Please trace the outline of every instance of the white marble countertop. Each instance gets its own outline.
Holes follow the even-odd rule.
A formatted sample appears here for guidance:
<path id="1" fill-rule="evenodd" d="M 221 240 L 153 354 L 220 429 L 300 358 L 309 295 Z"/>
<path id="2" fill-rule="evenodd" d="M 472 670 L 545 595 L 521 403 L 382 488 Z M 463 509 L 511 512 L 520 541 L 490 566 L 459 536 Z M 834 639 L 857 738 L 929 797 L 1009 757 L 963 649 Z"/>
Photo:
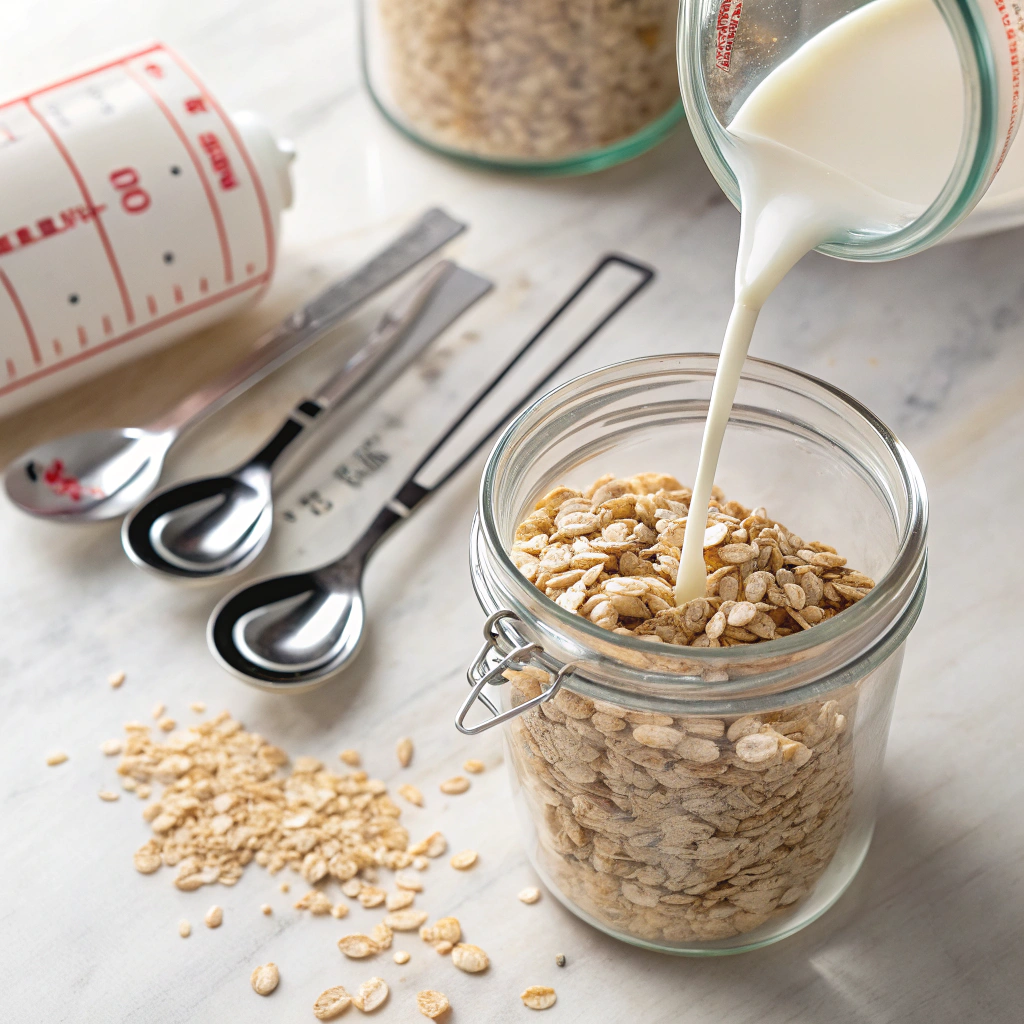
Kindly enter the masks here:
<path id="1" fill-rule="evenodd" d="M 241 686 L 207 655 L 203 623 L 225 587 L 183 590 L 135 571 L 121 555 L 115 523 L 66 530 L 27 520 L 0 502 L 0 965 L 0 1022 L 303 1022 L 321 989 L 382 973 L 393 989 L 380 1020 L 418 1020 L 412 994 L 429 986 L 449 994 L 457 1023 L 525 1020 L 518 993 L 530 983 L 557 986 L 549 1020 L 697 1024 L 1019 1022 L 1024 991 L 1024 791 L 1020 721 L 1024 720 L 1014 542 L 994 535 L 994 512 L 1013 518 L 1024 500 L 1024 284 L 1020 271 L 1024 232 L 946 246 L 899 264 L 850 265 L 814 255 L 802 261 L 764 311 L 753 352 L 818 375 L 858 396 L 903 436 L 922 464 L 932 499 L 930 595 L 907 652 L 890 740 L 877 835 L 858 880 L 830 913 L 795 937 L 756 953 L 708 961 L 645 954 L 588 929 L 548 897 L 528 908 L 514 897 L 532 878 L 511 813 L 498 735 L 463 739 L 451 724 L 483 620 L 469 586 L 466 547 L 479 461 L 378 554 L 368 580 L 371 635 L 355 666 L 335 683 L 310 695 L 281 700 Z M 259 571 L 312 563 L 340 548 L 416 455 L 414 436 L 532 326 L 604 250 L 615 248 L 655 264 L 660 279 L 596 344 L 577 369 L 640 353 L 717 349 L 727 314 L 738 222 L 684 131 L 636 163 L 583 179 L 530 181 L 470 171 L 424 153 L 382 123 L 358 82 L 352 3 L 320 0 L 211 0 L 203 4 L 49 0 L 6 10 L 0 94 L 34 84 L 109 49 L 156 36 L 181 49 L 230 109 L 258 109 L 297 144 L 295 208 L 285 215 L 279 276 L 264 303 L 220 328 L 0 424 L 0 464 L 41 438 L 94 424 L 130 423 L 186 391 L 331 274 L 346 270 L 423 207 L 440 202 L 474 225 L 452 251 L 500 284 L 417 373 L 346 430 L 285 492 L 285 508 L 374 433 L 392 459 L 358 491 L 336 486 L 331 514 L 283 523 Z M 161 701 L 183 722 L 194 699 L 224 709 L 291 752 L 333 761 L 342 747 L 360 748 L 371 773 L 396 783 L 395 738 L 413 735 L 417 754 L 406 775 L 428 794 L 428 807 L 404 812 L 413 833 L 440 827 L 454 848 L 477 847 L 481 863 L 467 876 L 435 864 L 422 905 L 436 915 L 453 912 L 493 960 L 488 976 L 463 976 L 410 937 L 411 964 L 344 962 L 334 945 L 342 923 L 300 915 L 255 864 L 236 888 L 177 892 L 167 872 L 146 878 L 132 870 L 131 854 L 148 832 L 133 797 L 105 805 L 95 795 L 116 777 L 97 745 Z M 342 331 L 238 402 L 180 447 L 166 478 L 225 465 L 246 452 L 373 318 L 367 308 Z M 489 765 L 466 796 L 443 797 L 436 787 L 470 755 Z M 251 967 L 272 959 L 281 966 L 282 986 L 269 1000 L 249 988 Z M 225 926 L 210 932 L 200 921 L 210 902 L 225 906 Z M 51 750 L 69 753 L 66 765 L 46 767 Z M 114 692 L 106 678 L 118 669 L 129 678 Z M 182 917 L 194 924 L 188 941 L 176 933 Z M 357 909 L 347 924 L 374 919 Z"/>

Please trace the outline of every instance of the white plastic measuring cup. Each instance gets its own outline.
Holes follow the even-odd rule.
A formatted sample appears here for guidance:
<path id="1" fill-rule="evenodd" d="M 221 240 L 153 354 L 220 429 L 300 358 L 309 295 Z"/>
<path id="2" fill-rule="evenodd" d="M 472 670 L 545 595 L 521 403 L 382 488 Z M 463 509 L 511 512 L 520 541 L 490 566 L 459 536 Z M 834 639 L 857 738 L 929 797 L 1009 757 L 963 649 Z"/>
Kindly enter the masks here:
<path id="1" fill-rule="evenodd" d="M 293 154 L 254 114 L 227 116 L 196 73 L 168 47 L 156 42 L 0 104 L 0 179 L 3 183 L 0 216 L 0 417 L 208 325 L 257 298 L 273 274 L 280 214 L 292 202 L 288 166 Z"/>
<path id="2" fill-rule="evenodd" d="M 848 259 L 885 261 L 929 247 L 968 218 L 957 234 L 978 234 L 1024 224 L 1024 143 L 1015 140 L 1022 111 L 1021 68 L 1024 23 L 1009 0 L 786 0 L 683 0 L 680 10 L 679 50 L 681 90 L 690 126 L 708 164 L 728 197 L 740 206 L 736 168 L 743 150 L 728 128 L 746 100 L 773 73 L 777 83 L 787 76 L 789 94 L 779 108 L 793 111 L 792 122 L 784 128 L 812 145 L 805 153 L 841 171 L 882 165 L 891 156 L 928 180 L 927 194 L 910 215 L 894 219 L 890 227 L 845 231 L 818 246 L 819 251 Z M 941 159 L 912 161 L 923 152 L 916 143 L 930 133 Z M 839 68 L 847 69 L 846 93 L 840 94 Z M 851 103 L 829 106 L 833 98 L 852 98 Z M 807 123 L 814 122 L 817 135 L 810 140 Z M 874 182 L 854 172 L 853 177 L 872 186 Z M 916 108 L 907 98 L 912 92 L 918 96 Z"/>

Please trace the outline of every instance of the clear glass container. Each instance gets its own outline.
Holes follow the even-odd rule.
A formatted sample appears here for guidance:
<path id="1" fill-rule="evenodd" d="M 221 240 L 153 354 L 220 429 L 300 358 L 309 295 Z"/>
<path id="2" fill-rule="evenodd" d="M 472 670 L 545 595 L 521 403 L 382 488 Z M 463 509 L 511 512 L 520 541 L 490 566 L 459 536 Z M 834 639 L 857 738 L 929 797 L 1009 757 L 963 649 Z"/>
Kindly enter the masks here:
<path id="1" fill-rule="evenodd" d="M 964 103 L 959 149 L 943 186 L 932 202 L 908 223 L 893 226 L 892 231 L 856 230 L 817 246 L 818 251 L 849 260 L 880 261 L 898 258 L 926 249 L 955 230 L 956 238 L 1008 229 L 1024 223 L 1024 144 L 1015 140 L 1020 118 L 1020 75 L 1018 51 L 1024 39 L 1024 23 L 1000 0 L 933 0 L 947 26 L 961 66 Z M 679 11 L 679 79 L 686 115 L 696 143 L 724 192 L 737 208 L 742 204 L 736 171 L 737 145 L 727 128 L 742 104 L 759 83 L 812 38 L 870 0 L 681 0 Z M 844 126 L 837 122 L 835 132 L 843 132 Z"/>
<path id="2" fill-rule="evenodd" d="M 789 935 L 822 914 L 850 884 L 870 844 L 890 720 L 906 638 L 920 612 L 926 588 L 926 497 L 920 473 L 906 449 L 867 409 L 820 381 L 772 363 L 748 359 L 727 434 L 718 480 L 727 497 L 764 508 L 790 529 L 833 545 L 878 583 L 856 604 L 809 630 L 763 644 L 715 649 L 676 646 L 608 632 L 550 601 L 519 573 L 508 554 L 516 528 L 543 495 L 559 484 L 581 487 L 605 473 L 670 472 L 683 476 L 695 463 L 718 359 L 708 354 L 641 358 L 587 374 L 551 392 L 518 417 L 495 445 L 485 469 L 470 549 L 474 586 L 488 619 L 488 640 L 469 677 L 504 717 L 507 758 L 530 859 L 552 892 L 581 919 L 627 942 L 668 952 L 708 956 L 751 949 Z M 632 731 L 645 724 L 663 725 L 686 737 L 661 750 L 637 742 Z M 764 761 L 752 762 L 742 737 L 760 729 L 772 735 Z M 457 721 L 466 727 L 467 700 Z"/>
<path id="3" fill-rule="evenodd" d="M 594 171 L 634 157 L 662 140 L 682 116 L 675 57 L 677 0 L 474 0 L 360 0 L 363 74 L 371 96 L 386 117 L 410 137 L 442 153 L 493 167 L 539 174 L 562 174 Z"/>

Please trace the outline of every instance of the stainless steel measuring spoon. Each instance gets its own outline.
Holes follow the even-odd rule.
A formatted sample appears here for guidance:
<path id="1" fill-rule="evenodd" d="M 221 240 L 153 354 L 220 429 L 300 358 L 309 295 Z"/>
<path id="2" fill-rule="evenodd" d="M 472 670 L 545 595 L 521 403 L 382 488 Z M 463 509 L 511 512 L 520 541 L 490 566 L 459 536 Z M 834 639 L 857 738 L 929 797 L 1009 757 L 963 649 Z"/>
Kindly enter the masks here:
<path id="1" fill-rule="evenodd" d="M 206 633 L 210 650 L 223 667 L 249 684 L 268 691 L 300 693 L 317 687 L 351 661 L 363 637 L 366 617 L 361 582 L 370 555 L 391 531 L 459 471 L 523 404 L 546 384 L 655 275 L 650 268 L 615 254 L 605 257 L 480 393 L 428 452 L 355 543 L 340 558 L 310 571 L 267 578 L 244 586 L 227 595 L 212 612 Z M 611 263 L 626 267 L 638 273 L 630 289 L 616 301 L 506 413 L 469 441 L 449 445 L 469 418 L 526 353 L 545 336 Z"/>
<path id="2" fill-rule="evenodd" d="M 210 579 L 238 572 L 253 561 L 264 548 L 271 532 L 273 519 L 272 492 L 274 468 L 322 414 L 344 402 L 377 370 L 391 378 L 407 366 L 428 344 L 493 287 L 490 281 L 449 261 L 441 261 L 394 303 L 367 339 L 338 372 L 321 386 L 315 398 L 303 400 L 262 448 L 247 461 L 226 474 L 183 482 L 158 493 L 126 517 L 121 530 L 124 549 L 135 565 L 177 578 Z"/>
<path id="3" fill-rule="evenodd" d="M 9 500 L 26 513 L 54 521 L 81 522 L 115 518 L 125 515 L 151 492 L 159 480 L 166 454 L 181 435 L 235 398 L 332 329 L 357 306 L 394 281 L 464 230 L 466 226 L 436 207 L 428 211 L 384 249 L 351 274 L 340 279 L 259 339 L 252 353 L 225 374 L 186 398 L 164 415 L 145 426 L 90 431 L 47 442 L 18 457 L 6 470 L 4 481 Z"/>

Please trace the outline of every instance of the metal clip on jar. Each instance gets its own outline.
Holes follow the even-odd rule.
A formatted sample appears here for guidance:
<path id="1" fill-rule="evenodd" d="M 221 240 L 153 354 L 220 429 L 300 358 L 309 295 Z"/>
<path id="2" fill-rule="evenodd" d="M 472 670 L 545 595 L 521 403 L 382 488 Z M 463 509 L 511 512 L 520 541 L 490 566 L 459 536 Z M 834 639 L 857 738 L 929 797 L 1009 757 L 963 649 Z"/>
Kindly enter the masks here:
<path id="1" fill-rule="evenodd" d="M 708 354 L 641 358 L 582 376 L 548 394 L 519 416 L 496 444 L 486 465 L 471 542 L 472 577 L 478 598 L 487 614 L 486 643 L 467 674 L 472 690 L 456 718 L 459 730 L 471 734 L 504 722 L 508 762 L 531 861 L 553 893 L 580 918 L 627 942 L 668 952 L 707 956 L 753 949 L 794 933 L 828 909 L 849 885 L 867 852 L 873 830 L 884 752 L 906 638 L 919 614 L 926 588 L 926 497 L 921 475 L 908 451 L 868 410 L 827 384 L 774 364 L 748 359 L 731 421 L 718 481 L 729 496 L 759 503 L 793 529 L 832 543 L 879 583 L 851 608 L 807 631 L 763 644 L 715 649 L 681 647 L 608 632 L 548 599 L 519 573 L 508 554 L 518 525 L 540 497 L 560 483 L 585 483 L 609 471 L 624 476 L 695 463 L 717 360 Z M 783 741 L 756 763 L 736 755 L 737 743 L 766 724 Z M 664 748 L 638 743 L 632 732 L 644 724 L 664 727 Z M 466 724 L 477 698 L 493 716 L 480 725 Z"/>

